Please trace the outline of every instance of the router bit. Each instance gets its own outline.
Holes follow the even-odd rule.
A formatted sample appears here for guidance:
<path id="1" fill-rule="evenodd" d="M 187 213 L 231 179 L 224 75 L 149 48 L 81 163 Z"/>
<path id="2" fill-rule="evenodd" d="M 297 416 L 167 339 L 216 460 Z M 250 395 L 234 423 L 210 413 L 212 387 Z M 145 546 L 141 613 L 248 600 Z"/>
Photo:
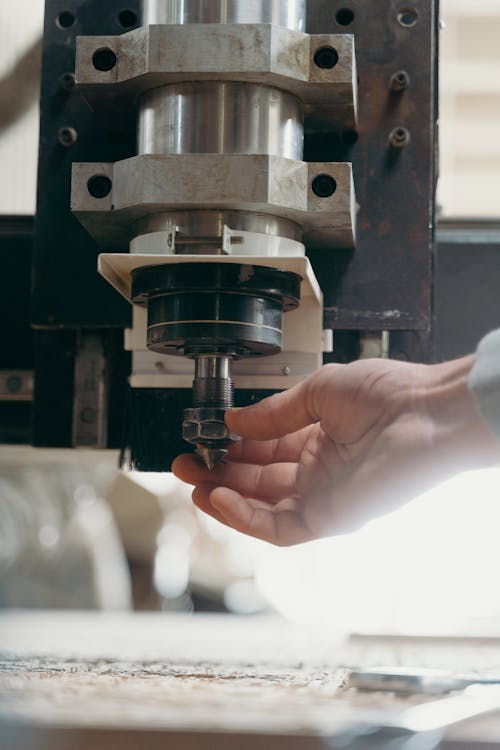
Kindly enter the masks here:
<path id="1" fill-rule="evenodd" d="M 231 377 L 231 370 L 232 354 L 203 354 L 195 355 L 195 377 L 193 383 L 193 407 L 184 411 L 183 432 L 183 439 L 196 446 L 196 452 L 210 471 L 217 463 L 227 455 L 227 448 L 239 438 L 230 432 L 225 423 L 225 414 L 228 409 L 232 408 L 234 387 Z"/>

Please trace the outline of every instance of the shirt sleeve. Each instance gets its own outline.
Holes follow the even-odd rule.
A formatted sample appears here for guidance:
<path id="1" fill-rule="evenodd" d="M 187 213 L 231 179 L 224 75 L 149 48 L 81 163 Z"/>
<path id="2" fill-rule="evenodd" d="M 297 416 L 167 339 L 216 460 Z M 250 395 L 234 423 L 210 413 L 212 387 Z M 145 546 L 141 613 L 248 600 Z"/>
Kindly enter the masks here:
<path id="1" fill-rule="evenodd" d="M 469 386 L 477 398 L 481 414 L 494 434 L 500 438 L 500 329 L 487 335 L 480 343 L 477 350 L 477 358 L 469 376 Z"/>

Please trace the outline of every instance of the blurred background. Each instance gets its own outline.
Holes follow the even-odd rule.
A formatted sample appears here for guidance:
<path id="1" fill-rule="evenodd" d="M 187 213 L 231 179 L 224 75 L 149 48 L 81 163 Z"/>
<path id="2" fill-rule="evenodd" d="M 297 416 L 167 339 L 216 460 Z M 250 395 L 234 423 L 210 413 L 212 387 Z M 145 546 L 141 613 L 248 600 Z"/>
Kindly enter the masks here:
<path id="1" fill-rule="evenodd" d="M 320 624 L 333 632 L 452 633 L 498 633 L 500 626 L 500 595 L 493 585 L 500 562 L 497 532 L 500 525 L 500 469 L 462 475 L 416 500 L 401 510 L 370 525 L 355 534 L 282 551 L 242 536 L 197 513 L 190 501 L 190 489 L 169 476 L 118 472 L 115 452 L 51 451 L 0 445 L 0 607 L 99 609 L 108 610 L 223 611 L 247 614 L 274 611 L 293 621 Z M 443 0 L 441 44 L 441 174 L 438 196 L 440 217 L 500 221 L 500 138 L 500 5 L 497 0 Z M 38 127 L 39 42 L 43 23 L 43 0 L 1 0 L 0 17 L 0 215 L 33 216 L 35 209 Z M 10 425 L 10 442 L 23 442 L 23 436 Z"/>

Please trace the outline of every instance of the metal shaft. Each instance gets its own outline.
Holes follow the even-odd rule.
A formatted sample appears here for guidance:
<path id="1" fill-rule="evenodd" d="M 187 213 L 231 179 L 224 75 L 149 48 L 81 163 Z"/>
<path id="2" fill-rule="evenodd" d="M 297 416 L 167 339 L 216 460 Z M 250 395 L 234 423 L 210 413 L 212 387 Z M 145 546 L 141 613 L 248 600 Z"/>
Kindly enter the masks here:
<path id="1" fill-rule="evenodd" d="M 235 81 L 203 81 L 178 83 L 160 87 L 147 92 L 140 98 L 138 129 L 138 153 L 142 155 L 211 153 L 230 154 L 267 154 L 297 160 L 303 159 L 304 116 L 302 104 L 295 96 L 269 86 Z M 267 23 L 302 31 L 305 27 L 305 0 L 143 0 L 142 24 L 248 24 Z M 242 212 L 218 212 L 217 223 L 222 226 L 301 240 L 301 232 L 289 222 L 281 220 L 263 222 L 262 217 Z M 162 213 L 162 225 L 192 237 L 219 236 L 219 232 L 207 231 L 207 212 Z M 163 230 L 150 227 L 146 221 L 146 226 L 137 226 L 137 234 Z"/>
<path id="2" fill-rule="evenodd" d="M 301 102 L 294 95 L 266 86 L 248 83 L 211 81 L 181 83 L 157 88 L 144 94 L 140 102 L 138 150 L 140 154 L 244 153 L 249 154 L 267 154 L 300 160 L 303 154 L 303 110 Z"/>
<path id="3" fill-rule="evenodd" d="M 200 355 L 195 358 L 195 378 L 193 384 L 193 407 L 211 407 L 225 410 L 233 407 L 233 384 L 230 371 L 231 361 L 231 355 Z"/>
<path id="4" fill-rule="evenodd" d="M 296 224 L 288 219 L 262 214 L 255 214 L 243 211 L 226 211 L 208 210 L 195 212 L 187 210 L 183 211 L 157 213 L 143 217 L 136 222 L 136 230 L 138 235 L 146 234 L 151 232 L 176 231 L 180 237 L 192 237 L 198 235 L 205 237 L 222 237 L 225 224 L 235 230 L 254 232 L 300 241 L 302 234 L 301 228 Z M 191 252 L 195 252 L 195 248 L 191 246 Z"/>
<path id="5" fill-rule="evenodd" d="M 299 31 L 305 31 L 305 0 L 143 0 L 143 25 L 152 24 L 224 23 L 239 23 L 244 24 L 269 23 Z"/>
<path id="6" fill-rule="evenodd" d="M 200 440 L 196 446 L 196 451 L 207 467 L 212 470 L 216 463 L 225 457 L 229 441 L 226 437 L 227 432 L 224 422 L 225 411 L 233 406 L 233 383 L 231 377 L 231 355 L 216 354 L 212 355 L 203 354 L 195 357 L 195 378 L 193 384 L 193 402 L 194 410 L 199 409 L 209 417 L 208 421 L 216 430 L 216 434 L 224 435 L 224 437 L 211 440 Z"/>

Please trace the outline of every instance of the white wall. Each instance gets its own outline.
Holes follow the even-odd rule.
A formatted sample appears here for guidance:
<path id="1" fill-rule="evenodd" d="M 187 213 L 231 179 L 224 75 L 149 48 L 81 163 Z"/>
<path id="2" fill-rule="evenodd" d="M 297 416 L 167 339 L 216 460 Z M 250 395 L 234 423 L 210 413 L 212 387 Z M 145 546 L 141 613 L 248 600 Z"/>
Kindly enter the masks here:
<path id="1" fill-rule="evenodd" d="M 438 198 L 445 216 L 500 217 L 500 0 L 442 0 L 441 13 L 446 26 L 441 36 L 441 176 Z"/>
<path id="2" fill-rule="evenodd" d="M 32 214 L 35 210 L 36 182 L 36 169 L 38 146 L 38 103 L 34 102 L 30 108 L 15 125 L 0 133 L 0 214 Z M 42 32 L 44 0 L 0 0 L 0 80 L 6 75 L 23 53 Z"/>

